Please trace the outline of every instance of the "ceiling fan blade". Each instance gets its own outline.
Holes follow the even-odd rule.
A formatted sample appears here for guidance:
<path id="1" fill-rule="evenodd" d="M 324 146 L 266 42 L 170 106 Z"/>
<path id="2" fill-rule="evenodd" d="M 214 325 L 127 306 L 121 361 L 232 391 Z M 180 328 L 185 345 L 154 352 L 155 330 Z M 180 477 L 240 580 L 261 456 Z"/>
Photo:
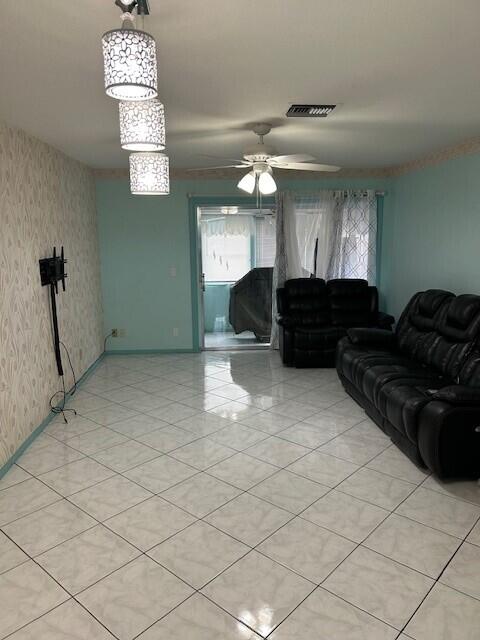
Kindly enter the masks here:
<path id="1" fill-rule="evenodd" d="M 333 172 L 340 171 L 341 167 L 330 165 L 321 164 L 305 163 L 286 163 L 282 164 L 276 165 L 276 168 L 281 169 L 303 170 L 306 171 L 329 172 Z"/>
<path id="2" fill-rule="evenodd" d="M 276 155 L 269 159 L 268 163 L 288 163 L 309 162 L 316 160 L 313 156 L 307 154 L 294 154 L 290 155 Z"/>
<path id="3" fill-rule="evenodd" d="M 244 159 L 235 158 L 204 154 L 198 154 L 199 157 L 208 158 L 217 160 L 228 161 L 238 163 L 244 163 L 250 164 Z"/>
<path id="4" fill-rule="evenodd" d="M 187 169 L 187 171 L 199 171 L 214 170 L 232 168 L 243 169 L 247 170 L 248 169 L 250 165 L 243 164 L 241 165 L 225 165 L 217 166 L 199 167 L 195 167 Z"/>

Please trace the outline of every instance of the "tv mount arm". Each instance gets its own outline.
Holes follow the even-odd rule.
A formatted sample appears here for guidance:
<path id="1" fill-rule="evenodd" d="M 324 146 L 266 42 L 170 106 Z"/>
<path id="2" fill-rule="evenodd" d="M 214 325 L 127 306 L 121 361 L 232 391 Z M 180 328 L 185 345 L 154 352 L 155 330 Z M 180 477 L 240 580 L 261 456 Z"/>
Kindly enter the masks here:
<path id="1" fill-rule="evenodd" d="M 64 375 L 61 356 L 56 299 L 56 294 L 58 294 L 58 282 L 61 281 L 63 290 L 65 292 L 65 279 L 67 275 L 64 267 L 67 261 L 64 257 L 64 249 L 62 245 L 60 257 L 56 253 L 56 246 L 53 250 L 53 257 L 39 260 L 40 273 L 42 286 L 50 286 L 50 293 L 52 313 L 52 317 L 54 340 L 54 349 L 59 377 Z"/>

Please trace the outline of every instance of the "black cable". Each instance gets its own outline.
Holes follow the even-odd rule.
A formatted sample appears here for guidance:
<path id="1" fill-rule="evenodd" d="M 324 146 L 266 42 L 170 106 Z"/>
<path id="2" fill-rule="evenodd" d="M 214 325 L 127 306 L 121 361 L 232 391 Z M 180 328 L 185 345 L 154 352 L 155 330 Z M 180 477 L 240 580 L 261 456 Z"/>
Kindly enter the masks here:
<path id="1" fill-rule="evenodd" d="M 104 342 L 104 347 L 103 351 L 105 354 L 106 349 L 106 345 L 108 338 L 112 336 L 113 335 L 113 331 L 106 336 L 105 335 Z"/>
<path id="2" fill-rule="evenodd" d="M 68 392 L 69 396 L 73 396 L 77 390 L 77 382 L 75 372 L 72 363 L 70 355 L 67 348 L 64 343 L 60 340 L 59 344 L 62 345 L 67 355 L 68 360 L 70 368 L 72 373 L 73 381 L 73 385 L 69 391 Z"/>
<path id="3" fill-rule="evenodd" d="M 65 387 L 65 380 L 62 374 L 62 390 L 55 392 L 51 397 L 49 401 L 50 406 L 52 414 L 62 414 L 65 423 L 68 424 L 68 421 L 64 412 L 71 411 L 74 415 L 78 415 L 75 409 L 69 409 L 65 407 L 67 393 Z M 61 393 L 62 398 L 61 405 L 53 404 L 54 398 Z"/>
<path id="4" fill-rule="evenodd" d="M 70 409 L 65 407 L 66 401 L 68 395 L 73 396 L 77 389 L 77 382 L 75 372 L 72 363 L 70 355 L 66 346 L 61 340 L 59 343 L 65 350 L 73 377 L 73 386 L 67 391 L 65 387 L 65 379 L 64 375 L 61 376 L 62 380 L 62 389 L 54 393 L 51 397 L 49 401 L 51 412 L 55 414 L 62 414 L 65 423 L 68 424 L 65 412 L 69 411 L 76 415 L 77 415 L 76 409 Z M 60 394 L 62 395 L 61 404 L 54 404 L 54 398 Z"/>

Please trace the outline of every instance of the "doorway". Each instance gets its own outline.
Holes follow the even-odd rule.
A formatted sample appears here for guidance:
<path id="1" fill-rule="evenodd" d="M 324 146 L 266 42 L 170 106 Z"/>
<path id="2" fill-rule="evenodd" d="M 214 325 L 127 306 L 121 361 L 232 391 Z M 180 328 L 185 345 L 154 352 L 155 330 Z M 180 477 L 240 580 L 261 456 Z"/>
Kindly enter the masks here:
<path id="1" fill-rule="evenodd" d="M 274 208 L 270 206 L 259 208 L 247 205 L 218 204 L 197 207 L 197 240 L 199 283 L 199 344 L 202 349 L 226 349 L 267 348 L 270 342 L 272 281 L 273 266 L 275 258 L 275 223 Z"/>

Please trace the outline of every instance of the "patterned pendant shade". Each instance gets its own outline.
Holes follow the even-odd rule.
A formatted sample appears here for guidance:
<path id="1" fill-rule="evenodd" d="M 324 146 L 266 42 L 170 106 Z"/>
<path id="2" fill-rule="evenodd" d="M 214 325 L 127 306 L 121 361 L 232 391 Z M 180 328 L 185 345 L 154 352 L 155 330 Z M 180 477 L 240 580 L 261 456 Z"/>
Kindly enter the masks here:
<path id="1" fill-rule="evenodd" d="M 116 99 L 133 101 L 150 99 L 157 96 L 157 70 L 156 47 L 154 38 L 148 33 L 130 27 L 108 31 L 103 35 L 102 40 L 104 64 L 105 88 L 107 95 Z"/>
<path id="2" fill-rule="evenodd" d="M 144 153 L 139 152 L 130 154 L 130 183 L 131 193 L 135 195 L 169 195 L 169 159 L 165 154 L 148 152 Z"/>
<path id="3" fill-rule="evenodd" d="M 119 101 L 120 134 L 122 148 L 133 151 L 160 151 L 165 149 L 165 121 L 164 108 L 158 99 L 143 101 Z"/>

